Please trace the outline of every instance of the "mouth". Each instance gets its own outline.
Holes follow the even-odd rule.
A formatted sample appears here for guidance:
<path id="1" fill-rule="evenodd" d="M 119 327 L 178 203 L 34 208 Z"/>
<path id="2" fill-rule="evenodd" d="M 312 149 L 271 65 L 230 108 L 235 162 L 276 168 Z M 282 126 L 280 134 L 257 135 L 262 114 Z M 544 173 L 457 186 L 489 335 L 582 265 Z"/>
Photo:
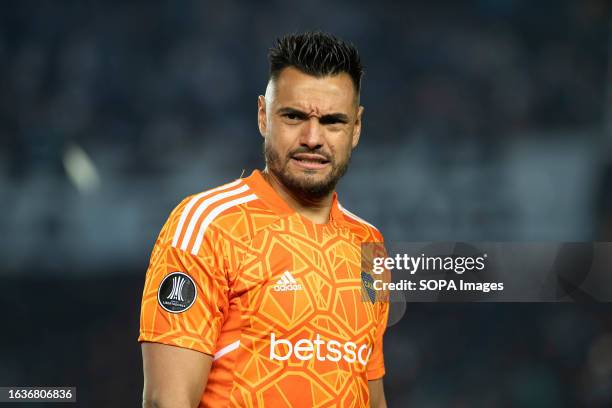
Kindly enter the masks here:
<path id="1" fill-rule="evenodd" d="M 315 170 L 322 169 L 329 165 L 330 161 L 324 156 L 317 154 L 299 153 L 291 156 L 291 161 L 299 167 L 310 170 Z"/>

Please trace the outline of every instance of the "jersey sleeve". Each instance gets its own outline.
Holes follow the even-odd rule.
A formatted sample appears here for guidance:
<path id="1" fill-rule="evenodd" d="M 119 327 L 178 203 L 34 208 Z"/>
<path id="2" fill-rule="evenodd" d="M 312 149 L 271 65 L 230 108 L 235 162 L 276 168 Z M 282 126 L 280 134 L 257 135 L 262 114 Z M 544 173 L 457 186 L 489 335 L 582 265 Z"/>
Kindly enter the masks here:
<path id="1" fill-rule="evenodd" d="M 383 350 L 383 337 L 386 329 L 389 310 L 389 305 L 388 301 L 378 301 L 379 311 L 379 318 L 371 357 L 368 362 L 366 374 L 369 381 L 378 379 L 383 377 L 385 373 Z"/>
<path id="2" fill-rule="evenodd" d="M 138 342 L 154 342 L 182 347 L 214 355 L 216 343 L 228 310 L 228 296 L 229 290 L 220 241 L 213 230 L 209 228 L 203 238 L 200 250 L 196 255 L 181 247 L 181 240 L 189 221 L 184 214 L 187 198 L 173 211 L 162 229 L 154 246 L 146 276 L 141 306 L 140 331 Z"/>
<path id="3" fill-rule="evenodd" d="M 383 349 L 383 338 L 385 333 L 388 320 L 389 310 L 390 305 L 389 303 L 390 299 L 388 291 L 381 291 L 377 293 L 378 318 L 374 344 L 371 357 L 368 362 L 366 375 L 369 381 L 381 378 L 385 375 L 385 371 Z M 386 257 L 387 253 L 382 234 L 376 229 L 373 234 L 376 242 L 371 248 L 373 257 Z M 386 282 L 391 282 L 390 270 L 386 269 L 379 278 Z"/>

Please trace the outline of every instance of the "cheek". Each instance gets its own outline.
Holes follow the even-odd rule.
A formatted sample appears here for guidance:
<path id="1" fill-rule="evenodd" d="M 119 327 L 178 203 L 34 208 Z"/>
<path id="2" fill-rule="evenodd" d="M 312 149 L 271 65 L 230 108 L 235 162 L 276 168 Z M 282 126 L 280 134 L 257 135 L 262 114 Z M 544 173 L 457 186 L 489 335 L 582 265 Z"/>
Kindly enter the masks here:
<path id="1" fill-rule="evenodd" d="M 331 152 L 335 158 L 336 162 L 342 161 L 347 159 L 350 155 L 352 150 L 352 138 L 349 134 L 343 133 L 341 137 L 335 138 L 336 140 L 328 145 Z"/>
<path id="2" fill-rule="evenodd" d="M 277 127 L 276 129 L 271 129 L 268 133 L 267 142 L 270 148 L 275 151 L 277 155 L 281 158 L 285 158 L 291 149 L 291 145 L 287 137 L 286 133 Z"/>
<path id="3" fill-rule="evenodd" d="M 296 147 L 299 139 L 299 130 L 298 126 L 292 126 L 282 123 L 275 123 L 269 130 L 268 135 L 276 149 L 280 151 L 288 152 Z"/>

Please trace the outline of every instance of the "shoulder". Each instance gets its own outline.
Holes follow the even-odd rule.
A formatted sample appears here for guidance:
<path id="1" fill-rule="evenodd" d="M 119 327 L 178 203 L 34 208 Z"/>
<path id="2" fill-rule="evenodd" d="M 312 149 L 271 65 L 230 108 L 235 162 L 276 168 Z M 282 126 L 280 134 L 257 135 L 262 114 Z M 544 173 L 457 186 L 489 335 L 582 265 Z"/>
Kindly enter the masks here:
<path id="1" fill-rule="evenodd" d="M 175 207 L 170 216 L 167 224 L 169 228 L 169 237 L 172 246 L 196 255 L 204 243 L 214 233 L 234 241 L 243 241 L 248 240 L 255 230 L 252 220 L 260 213 L 267 212 L 267 208 L 244 179 L 238 179 L 229 183 L 186 197 Z"/>
<path id="2" fill-rule="evenodd" d="M 342 213 L 344 218 L 345 222 L 351 226 L 353 230 L 360 233 L 365 236 L 362 238 L 365 240 L 377 242 L 383 242 L 384 240 L 383 236 L 379 229 L 371 223 L 360 217 L 343 206 L 338 202 L 338 207 Z"/>

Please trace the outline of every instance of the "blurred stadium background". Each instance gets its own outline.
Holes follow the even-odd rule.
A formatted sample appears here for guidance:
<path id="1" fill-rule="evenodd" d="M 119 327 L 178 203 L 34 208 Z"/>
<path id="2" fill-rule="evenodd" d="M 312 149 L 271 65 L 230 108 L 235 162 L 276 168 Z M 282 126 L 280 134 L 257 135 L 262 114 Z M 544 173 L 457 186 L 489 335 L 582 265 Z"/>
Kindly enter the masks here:
<path id="1" fill-rule="evenodd" d="M 126 407 L 140 404 L 142 373 L 137 334 L 141 288 L 152 244 L 170 210 L 184 197 L 262 167 L 261 140 L 256 127 L 256 96 L 264 91 L 267 77 L 266 51 L 276 36 L 293 31 L 322 28 L 357 44 L 366 68 L 362 97 L 365 110 L 363 137 L 339 191 L 344 205 L 380 227 L 388 241 L 513 240 L 612 240 L 612 41 L 609 7 L 605 0 L 548 1 L 502 0 L 379 2 L 183 1 L 23 1 L 0 2 L 0 304 L 3 315 L 0 342 L 0 385 L 76 385 L 81 407 Z M 612 311 L 607 304 L 409 304 L 405 317 L 387 332 L 385 348 L 387 366 L 386 391 L 390 407 L 612 407 Z"/>

